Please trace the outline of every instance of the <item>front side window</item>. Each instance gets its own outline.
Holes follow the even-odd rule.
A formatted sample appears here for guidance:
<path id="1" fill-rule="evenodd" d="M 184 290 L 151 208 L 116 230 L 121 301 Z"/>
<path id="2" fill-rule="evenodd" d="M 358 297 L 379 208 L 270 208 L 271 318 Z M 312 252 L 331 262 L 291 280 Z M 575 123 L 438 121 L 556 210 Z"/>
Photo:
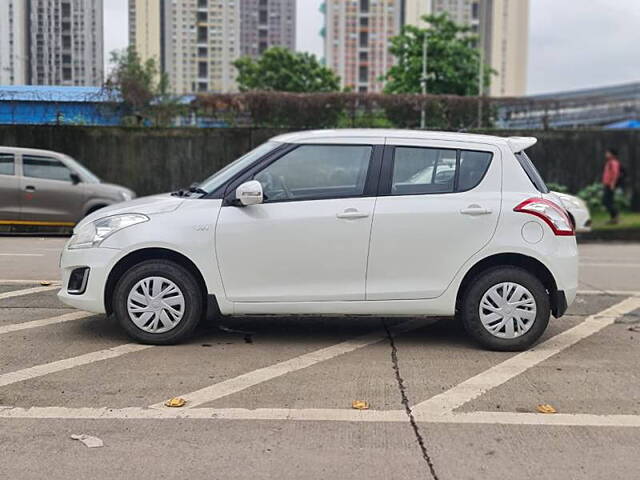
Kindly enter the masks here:
<path id="1" fill-rule="evenodd" d="M 23 158 L 23 175 L 26 177 L 64 181 L 70 181 L 71 171 L 66 165 L 59 160 L 49 157 L 25 155 Z"/>
<path id="2" fill-rule="evenodd" d="M 262 184 L 265 201 L 299 200 L 354 197 L 363 195 L 372 150 L 372 146 L 346 145 L 303 145 L 286 154 L 253 177 Z"/>
<path id="3" fill-rule="evenodd" d="M 403 195 L 437 193 L 453 193 L 456 168 L 456 162 L 457 154 L 456 150 L 413 147 L 396 147 L 395 152 L 392 185 L 392 195 Z"/>
<path id="4" fill-rule="evenodd" d="M 10 154 L 0 153 L 0 175 L 15 175 L 15 164 L 14 155 Z"/>

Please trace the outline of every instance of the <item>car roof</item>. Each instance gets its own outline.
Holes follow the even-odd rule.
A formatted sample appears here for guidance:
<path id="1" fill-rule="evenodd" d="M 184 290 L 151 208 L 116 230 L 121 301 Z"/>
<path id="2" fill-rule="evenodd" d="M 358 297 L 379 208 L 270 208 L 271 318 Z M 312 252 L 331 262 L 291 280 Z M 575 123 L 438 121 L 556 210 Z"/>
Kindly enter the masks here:
<path id="1" fill-rule="evenodd" d="M 515 152 L 521 151 L 535 144 L 537 139 L 530 137 L 503 137 L 479 134 L 438 131 L 391 129 L 329 129 L 325 130 L 311 130 L 287 133 L 273 138 L 276 142 L 297 144 L 310 143 L 329 139 L 337 141 L 348 138 L 371 138 L 433 140 L 456 141 L 462 142 L 481 143 L 495 145 L 505 145 Z"/>
<path id="2" fill-rule="evenodd" d="M 43 155 L 51 155 L 67 157 L 68 155 L 59 152 L 47 150 L 27 148 L 23 148 L 10 146 L 6 146 L 0 145 L 0 152 L 5 152 L 9 151 L 9 152 L 22 154 Z"/>

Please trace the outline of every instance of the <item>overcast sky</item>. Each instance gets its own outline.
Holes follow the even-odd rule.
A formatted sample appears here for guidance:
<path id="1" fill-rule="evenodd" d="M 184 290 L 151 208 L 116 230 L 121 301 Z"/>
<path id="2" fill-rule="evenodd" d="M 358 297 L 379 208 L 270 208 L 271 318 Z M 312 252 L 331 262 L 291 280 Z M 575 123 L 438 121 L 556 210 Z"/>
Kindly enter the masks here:
<path id="1" fill-rule="evenodd" d="M 532 94 L 616 84 L 640 80 L 640 0 L 530 0 L 531 9 L 528 81 L 528 93 Z M 324 20 L 318 9 L 322 0 L 298 0 L 298 23 L 297 48 L 323 56 L 323 45 L 319 33 Z M 105 48 L 107 52 L 126 46 L 128 33 L 127 0 L 105 0 Z"/>

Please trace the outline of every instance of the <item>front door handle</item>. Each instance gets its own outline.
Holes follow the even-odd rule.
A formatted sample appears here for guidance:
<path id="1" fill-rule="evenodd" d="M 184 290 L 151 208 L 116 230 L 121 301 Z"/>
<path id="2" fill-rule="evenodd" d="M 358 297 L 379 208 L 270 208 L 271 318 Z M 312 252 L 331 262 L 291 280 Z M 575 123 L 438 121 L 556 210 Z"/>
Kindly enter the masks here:
<path id="1" fill-rule="evenodd" d="M 471 205 L 466 208 L 460 210 L 460 213 L 464 215 L 474 216 L 487 215 L 492 213 L 492 210 L 484 208 L 483 209 L 480 205 L 474 204 L 472 205 Z"/>
<path id="2" fill-rule="evenodd" d="M 35 187 L 31 185 L 28 185 L 23 189 L 27 192 L 33 192 L 37 189 Z"/>
<path id="3" fill-rule="evenodd" d="M 362 212 L 354 208 L 350 208 L 345 210 L 344 211 L 344 212 L 339 213 L 335 216 L 339 219 L 354 219 L 367 218 L 370 214 L 366 212 Z"/>

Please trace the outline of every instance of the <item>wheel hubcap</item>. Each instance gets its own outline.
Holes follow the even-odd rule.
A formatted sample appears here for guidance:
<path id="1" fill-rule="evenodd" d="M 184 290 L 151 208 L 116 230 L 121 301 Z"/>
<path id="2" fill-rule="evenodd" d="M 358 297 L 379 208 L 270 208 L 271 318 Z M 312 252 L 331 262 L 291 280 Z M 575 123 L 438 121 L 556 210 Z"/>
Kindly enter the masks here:
<path id="1" fill-rule="evenodd" d="M 137 327 L 148 333 L 164 333 L 176 327 L 183 318 L 185 311 L 185 301 L 182 292 L 174 282 L 162 277 L 148 277 L 136 283 L 129 293 L 127 301 L 127 307 L 130 318 Z"/>
<path id="2" fill-rule="evenodd" d="M 530 330 L 535 321 L 537 309 L 535 300 L 531 292 L 524 287 L 516 283 L 504 282 L 491 287 L 482 297 L 479 308 L 479 314 L 482 324 L 487 331 L 498 338 L 518 338 Z"/>

